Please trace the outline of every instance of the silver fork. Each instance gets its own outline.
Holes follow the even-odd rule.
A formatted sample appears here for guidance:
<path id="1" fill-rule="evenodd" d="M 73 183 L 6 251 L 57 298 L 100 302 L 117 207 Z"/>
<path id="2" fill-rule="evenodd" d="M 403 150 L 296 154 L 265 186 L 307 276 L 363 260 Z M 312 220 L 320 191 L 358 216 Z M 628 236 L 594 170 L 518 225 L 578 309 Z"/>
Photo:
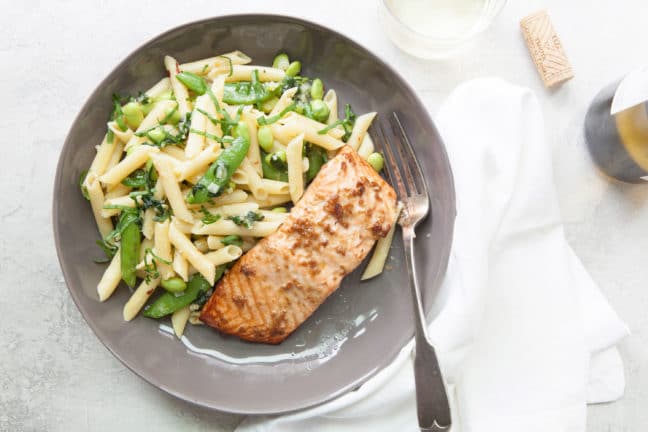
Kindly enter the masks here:
<path id="1" fill-rule="evenodd" d="M 398 199 L 404 204 L 398 223 L 401 227 L 409 279 L 414 302 L 415 328 L 415 349 L 414 368 L 418 419 L 420 431 L 445 431 L 451 427 L 451 414 L 446 391 L 434 347 L 428 339 L 426 322 L 421 293 L 417 279 L 414 251 L 415 228 L 428 214 L 430 207 L 428 192 L 421 168 L 397 114 L 393 113 L 390 126 L 392 140 L 388 140 L 382 124 L 378 124 L 379 138 L 377 142 L 382 149 L 386 159 L 386 167 L 390 178 L 397 191 Z M 393 152 L 392 147 L 397 149 L 398 156 Z"/>

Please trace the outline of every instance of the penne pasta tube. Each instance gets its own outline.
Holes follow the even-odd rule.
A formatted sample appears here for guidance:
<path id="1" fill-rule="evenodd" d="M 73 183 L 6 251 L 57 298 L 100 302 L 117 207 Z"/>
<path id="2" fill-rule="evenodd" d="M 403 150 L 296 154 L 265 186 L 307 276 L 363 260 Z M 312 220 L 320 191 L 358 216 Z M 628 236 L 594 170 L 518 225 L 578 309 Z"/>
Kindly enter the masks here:
<path id="1" fill-rule="evenodd" d="M 247 202 L 248 195 L 244 190 L 236 189 L 230 193 L 224 194 L 220 196 L 211 199 L 211 207 L 218 207 L 224 205 L 239 203 Z M 200 208 L 201 204 L 199 204 L 190 206 L 193 208 Z"/>
<path id="2" fill-rule="evenodd" d="M 169 238 L 169 227 L 170 223 L 168 219 L 163 222 L 156 222 L 154 226 L 154 253 L 163 260 L 170 262 L 172 262 L 171 244 Z M 167 279 L 173 276 L 174 272 L 170 264 L 163 262 L 158 262 L 157 267 L 162 279 Z"/>
<path id="3" fill-rule="evenodd" d="M 357 116 L 351 135 L 348 140 L 347 143 L 350 147 L 357 151 L 358 150 L 371 123 L 376 116 L 376 112 L 372 112 Z"/>
<path id="4" fill-rule="evenodd" d="M 203 59 L 192 62 L 180 64 L 180 70 L 182 71 L 191 72 L 200 75 L 205 75 L 215 68 L 226 68 L 229 72 L 230 62 L 231 60 L 231 65 L 237 65 L 251 63 L 251 58 L 239 50 L 213 57 Z"/>
<path id="5" fill-rule="evenodd" d="M 150 98 L 156 98 L 163 94 L 171 88 L 171 83 L 169 77 L 164 77 L 159 81 L 152 87 L 144 93 Z"/>
<path id="6" fill-rule="evenodd" d="M 329 116 L 326 123 L 331 124 L 338 120 L 338 103 L 337 96 L 335 90 L 331 89 L 332 90 L 328 90 L 323 99 L 323 100 L 327 105 L 329 109 Z"/>
<path id="7" fill-rule="evenodd" d="M 90 172 L 86 177 L 86 187 L 97 226 L 102 238 L 105 238 L 113 229 L 113 224 L 110 218 L 103 217 L 102 213 L 104 202 L 104 198 L 103 191 L 99 182 L 95 175 Z"/>
<path id="8" fill-rule="evenodd" d="M 130 187 L 126 186 L 121 183 L 112 186 L 112 188 L 106 193 L 105 194 L 105 199 L 108 200 L 119 197 L 121 197 L 130 193 L 132 189 Z"/>
<path id="9" fill-rule="evenodd" d="M 396 216 L 393 224 L 386 236 L 377 241 L 373 254 L 362 275 L 360 280 L 366 280 L 374 277 L 382 273 L 387 258 L 389 253 L 400 212 L 402 211 L 402 205 L 399 201 L 396 211 Z"/>
<path id="10" fill-rule="evenodd" d="M 211 262 L 215 266 L 225 264 L 233 261 L 239 258 L 242 254 L 242 250 L 239 246 L 229 245 L 222 248 L 212 252 L 210 252 L 205 255 Z"/>
<path id="11" fill-rule="evenodd" d="M 249 202 L 253 202 L 259 205 L 259 208 L 269 208 L 273 207 L 290 202 L 292 197 L 288 194 L 284 194 L 282 195 L 269 195 L 266 199 L 262 200 L 258 200 L 252 196 L 248 196 L 247 201 Z"/>
<path id="12" fill-rule="evenodd" d="M 243 240 L 243 244 L 241 245 L 241 249 L 244 253 L 248 251 L 257 244 L 257 240 L 255 238 L 251 237 L 245 237 Z"/>
<path id="13" fill-rule="evenodd" d="M 232 175 L 231 180 L 234 183 L 238 185 L 248 185 L 249 182 L 247 174 L 244 169 L 243 169 L 239 167 Z"/>
<path id="14" fill-rule="evenodd" d="M 260 177 L 256 171 L 247 160 L 244 160 L 241 167 L 247 178 L 247 185 L 254 196 L 258 199 L 262 200 L 268 198 L 268 192 L 265 188 L 263 181 L 265 180 Z"/>
<path id="15" fill-rule="evenodd" d="M 191 312 L 189 305 L 179 309 L 174 312 L 171 317 L 172 327 L 177 338 L 181 338 L 183 334 Z"/>
<path id="16" fill-rule="evenodd" d="M 248 111 L 243 111 L 241 118 L 246 124 L 248 127 L 250 138 L 250 143 L 248 152 L 246 157 L 259 176 L 263 176 L 261 161 L 261 157 L 257 134 L 258 131 L 256 118 Z"/>
<path id="17" fill-rule="evenodd" d="M 283 92 L 276 105 L 271 111 L 269 115 L 272 116 L 279 114 L 291 104 L 296 93 L 298 91 L 298 87 L 293 87 Z"/>
<path id="18" fill-rule="evenodd" d="M 213 285 L 215 282 L 215 267 L 210 260 L 203 255 L 185 235 L 176 227 L 175 223 L 171 223 L 169 230 L 169 238 L 174 247 L 176 247 L 185 258 L 190 263 L 204 276 L 209 283 Z"/>
<path id="19" fill-rule="evenodd" d="M 203 238 L 198 239 L 193 242 L 194 246 L 202 253 L 205 253 L 209 251 L 209 248 L 207 242 L 207 238 L 205 237 L 201 237 Z"/>
<path id="20" fill-rule="evenodd" d="M 304 134 L 300 134 L 288 143 L 286 152 L 286 156 L 288 169 L 288 189 L 293 203 L 296 203 L 301 197 L 304 191 L 304 182 L 302 166 L 302 155 Z M 273 194 L 285 194 L 286 190 L 281 190 Z M 268 193 L 273 193 L 269 187 L 267 187 Z"/>
<path id="21" fill-rule="evenodd" d="M 147 282 L 146 280 L 142 281 L 125 305 L 123 311 L 123 316 L 125 321 L 130 321 L 137 316 L 137 315 L 160 283 L 160 278 L 155 278 Z"/>
<path id="22" fill-rule="evenodd" d="M 143 262 L 146 257 L 147 251 L 148 249 L 152 249 L 154 247 L 154 243 L 153 239 L 144 238 L 141 242 L 140 246 L 138 267 L 140 263 L 141 265 L 142 263 L 142 268 L 144 267 L 144 263 Z"/>
<path id="23" fill-rule="evenodd" d="M 219 75 L 224 76 L 226 82 L 251 81 L 253 71 L 257 70 L 258 72 L 259 80 L 263 82 L 272 81 L 281 81 L 285 76 L 285 72 L 281 69 L 264 66 L 252 65 L 233 65 L 231 71 L 229 65 L 219 67 L 215 67 L 208 73 L 209 78 L 215 79 Z"/>
<path id="24" fill-rule="evenodd" d="M 214 223 L 206 225 L 199 222 L 195 224 L 191 233 L 201 235 L 215 235 L 224 236 L 233 235 L 259 237 L 265 237 L 275 232 L 281 223 L 274 221 L 264 221 L 256 222 L 249 228 L 242 226 L 236 225 L 232 220 L 222 219 Z"/>
<path id="25" fill-rule="evenodd" d="M 205 115 L 200 112 L 201 111 L 207 112 L 208 105 L 214 105 L 211 103 L 209 95 L 205 94 L 196 98 L 195 107 L 191 114 L 191 129 L 188 135 L 185 148 L 185 154 L 187 159 L 193 158 L 201 152 L 204 146 L 205 140 L 205 136 L 198 133 L 191 132 L 191 130 L 195 130 L 205 133 L 207 124 L 209 121 Z"/>
<path id="26" fill-rule="evenodd" d="M 112 154 L 106 167 L 104 173 L 110 170 L 116 166 L 120 161 L 122 157 L 124 149 L 124 145 L 117 140 L 115 140 Z M 118 185 L 116 184 L 112 185 L 108 185 L 107 189 L 111 189 Z"/>
<path id="27" fill-rule="evenodd" d="M 133 131 L 127 127 L 126 131 L 122 131 L 119 127 L 115 121 L 112 121 L 107 123 L 108 127 L 114 134 L 122 143 L 127 143 L 131 139 L 133 135 Z"/>
<path id="28" fill-rule="evenodd" d="M 173 269 L 177 275 L 181 277 L 185 282 L 188 281 L 188 262 L 180 252 L 179 250 L 175 249 L 174 254 L 172 265 Z"/>
<path id="29" fill-rule="evenodd" d="M 217 250 L 223 248 L 225 245 L 221 241 L 225 238 L 222 236 L 217 236 L 211 235 L 207 237 L 208 248 L 211 250 Z"/>
<path id="30" fill-rule="evenodd" d="M 176 78 L 177 74 L 180 72 L 178 62 L 172 57 L 167 55 L 164 59 L 164 64 L 169 74 L 171 84 L 178 106 L 178 110 L 183 119 L 191 110 L 189 100 L 188 102 L 189 96 L 187 88 Z"/>
<path id="31" fill-rule="evenodd" d="M 272 126 L 273 134 L 275 138 L 283 142 L 287 142 L 298 135 L 304 133 L 304 139 L 327 150 L 337 150 L 346 144 L 339 139 L 335 138 L 328 133 L 322 134 L 317 133 L 327 126 L 317 123 L 323 127 L 316 126 L 312 123 L 313 121 L 302 116 L 292 114 L 296 113 L 290 113 L 282 119 L 276 122 Z M 335 130 L 333 128 L 330 132 Z"/>
<path id="32" fill-rule="evenodd" d="M 290 193 L 290 183 L 286 182 L 268 179 L 261 179 L 261 182 L 265 191 L 271 195 L 281 195 L 285 194 Z M 299 161 L 297 170 L 301 173 L 301 158 Z"/>
<path id="33" fill-rule="evenodd" d="M 258 204 L 254 203 L 234 203 L 215 207 L 211 206 L 206 208 L 210 213 L 222 215 L 224 217 L 231 216 L 244 215 L 250 211 L 255 211 L 259 208 Z"/>
<path id="34" fill-rule="evenodd" d="M 157 155 L 153 158 L 153 162 L 158 173 L 164 191 L 175 216 L 185 221 L 189 222 L 193 222 L 193 217 L 186 205 L 184 197 L 180 189 L 171 160 L 167 157 L 163 155 Z"/>
<path id="35" fill-rule="evenodd" d="M 179 161 L 183 161 L 187 160 L 185 153 L 182 149 L 176 146 L 165 146 L 161 151 Z"/>
<path id="36" fill-rule="evenodd" d="M 113 257 L 109 265 L 104 272 L 97 286 L 97 291 L 101 302 L 105 301 L 114 293 L 121 280 L 121 266 L 120 251 L 118 250 Z"/>
<path id="37" fill-rule="evenodd" d="M 121 209 L 115 208 L 111 208 L 109 207 L 116 206 L 134 208 L 136 205 L 136 201 L 128 195 L 126 195 L 105 200 L 101 212 L 103 218 L 109 218 L 118 214 L 121 212 Z"/>
<path id="38" fill-rule="evenodd" d="M 276 221 L 280 222 L 284 222 L 285 220 L 289 215 L 289 213 L 283 213 L 272 211 L 264 210 L 260 210 L 258 211 L 261 215 L 265 216 L 264 217 L 263 221 L 273 222 Z"/>
<path id="39" fill-rule="evenodd" d="M 165 120 L 173 110 L 177 109 L 178 104 L 174 101 L 170 100 L 163 100 L 158 102 L 157 102 L 151 111 L 146 115 L 133 135 L 125 146 L 126 151 L 131 149 L 131 148 L 140 146 L 143 143 L 147 141 L 147 137 L 141 137 L 136 135 L 145 132 L 158 125 Z"/>
<path id="40" fill-rule="evenodd" d="M 107 134 L 103 139 L 100 145 L 96 146 L 97 153 L 94 158 L 88 171 L 93 173 L 98 176 L 102 175 L 105 172 L 114 150 L 117 143 L 114 142 L 110 143 L 107 140 Z"/>
<path id="41" fill-rule="evenodd" d="M 366 133 L 359 148 L 358 149 L 358 153 L 362 158 L 366 160 L 369 156 L 369 155 L 373 153 L 375 148 L 373 142 L 369 133 Z"/>
<path id="42" fill-rule="evenodd" d="M 216 160 L 220 152 L 220 148 L 212 144 L 193 157 L 188 159 L 182 163 L 176 165 L 176 176 L 180 182 L 204 172 L 209 168 L 210 164 Z"/>
<path id="43" fill-rule="evenodd" d="M 151 155 L 160 152 L 157 148 L 146 145 L 136 148 L 131 154 L 127 156 L 115 166 L 102 175 L 99 179 L 102 183 L 109 185 L 116 184 L 120 182 L 138 168 L 145 164 Z"/>

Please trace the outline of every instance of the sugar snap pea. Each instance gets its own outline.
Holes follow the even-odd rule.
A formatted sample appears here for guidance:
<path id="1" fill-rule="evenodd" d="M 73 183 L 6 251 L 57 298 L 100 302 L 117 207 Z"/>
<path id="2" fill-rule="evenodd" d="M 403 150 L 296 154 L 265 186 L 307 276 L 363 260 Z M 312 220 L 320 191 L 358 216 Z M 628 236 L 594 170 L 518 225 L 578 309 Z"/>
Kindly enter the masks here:
<path id="1" fill-rule="evenodd" d="M 191 204 L 203 203 L 214 197 L 219 196 L 227 187 L 234 172 L 240 165 L 248 152 L 250 143 L 249 136 L 249 130 L 247 126 L 244 122 L 239 122 L 236 131 L 236 138 L 232 141 L 231 145 L 222 151 L 217 159 L 193 188 L 187 197 L 187 202 Z"/>
<path id="2" fill-rule="evenodd" d="M 130 287 L 134 287 L 136 283 L 136 266 L 139 260 L 140 245 L 141 241 L 139 222 L 139 211 L 135 209 L 126 209 L 122 209 L 118 225 L 121 237 L 120 246 L 121 270 L 122 278 Z"/>

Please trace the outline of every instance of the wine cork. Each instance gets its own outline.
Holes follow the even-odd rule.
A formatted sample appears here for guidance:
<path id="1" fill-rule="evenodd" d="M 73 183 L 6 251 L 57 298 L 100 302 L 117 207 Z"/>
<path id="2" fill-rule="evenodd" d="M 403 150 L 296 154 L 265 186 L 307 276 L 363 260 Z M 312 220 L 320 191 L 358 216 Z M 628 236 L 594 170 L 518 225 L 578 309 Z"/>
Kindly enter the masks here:
<path id="1" fill-rule="evenodd" d="M 521 19 L 520 26 L 531 56 L 542 79 L 546 87 L 551 87 L 568 80 L 574 76 L 572 69 L 561 42 L 554 28 L 546 11 L 540 11 Z"/>

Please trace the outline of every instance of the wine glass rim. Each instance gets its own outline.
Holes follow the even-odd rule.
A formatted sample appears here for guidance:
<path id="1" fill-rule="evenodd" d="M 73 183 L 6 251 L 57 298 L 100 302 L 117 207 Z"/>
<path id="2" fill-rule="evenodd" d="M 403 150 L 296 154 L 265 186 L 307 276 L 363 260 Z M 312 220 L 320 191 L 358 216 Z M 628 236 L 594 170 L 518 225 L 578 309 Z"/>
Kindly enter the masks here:
<path id="1" fill-rule="evenodd" d="M 490 24 L 501 12 L 508 0 L 494 0 L 498 6 L 490 13 L 490 23 L 475 31 L 471 30 L 471 32 L 461 37 L 439 37 L 427 35 L 416 30 L 402 20 L 392 9 L 390 5 L 390 0 L 380 0 L 389 15 L 400 25 L 406 30 L 418 37 L 428 40 L 461 42 L 470 39 L 486 29 Z"/>

